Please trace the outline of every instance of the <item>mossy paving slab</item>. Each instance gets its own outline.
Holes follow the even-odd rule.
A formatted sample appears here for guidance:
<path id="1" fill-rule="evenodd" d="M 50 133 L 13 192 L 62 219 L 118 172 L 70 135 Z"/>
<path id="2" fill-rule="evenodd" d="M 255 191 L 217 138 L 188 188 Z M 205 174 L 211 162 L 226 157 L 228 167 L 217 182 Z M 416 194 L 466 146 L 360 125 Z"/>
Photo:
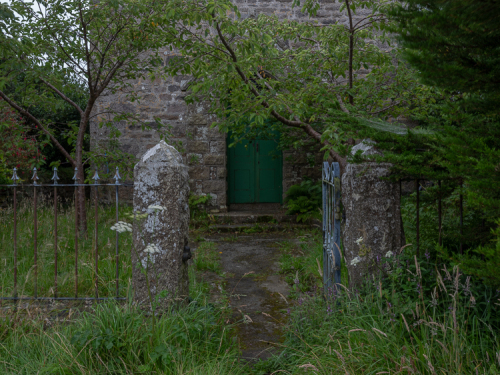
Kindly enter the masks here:
<path id="1" fill-rule="evenodd" d="M 212 236 L 206 239 L 218 242 L 218 250 L 221 254 L 221 261 L 222 271 L 226 273 L 225 288 L 233 313 L 232 322 L 246 322 L 239 324 L 236 331 L 242 353 L 242 359 L 252 362 L 261 359 L 265 359 L 278 349 L 274 344 L 282 342 L 282 327 L 285 322 L 286 316 L 285 311 L 291 306 L 287 298 L 290 287 L 279 274 L 279 266 L 280 248 L 275 243 L 286 240 L 290 241 L 290 236 L 274 234 L 243 234 L 232 238 L 231 241 L 225 241 L 223 236 Z"/>

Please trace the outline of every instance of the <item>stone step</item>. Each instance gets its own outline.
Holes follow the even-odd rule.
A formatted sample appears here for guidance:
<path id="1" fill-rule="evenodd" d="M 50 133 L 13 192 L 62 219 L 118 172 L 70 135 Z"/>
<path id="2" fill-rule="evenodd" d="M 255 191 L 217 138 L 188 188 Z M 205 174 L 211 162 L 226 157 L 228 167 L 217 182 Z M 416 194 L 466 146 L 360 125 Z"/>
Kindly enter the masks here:
<path id="1" fill-rule="evenodd" d="M 270 223 L 251 223 L 229 224 L 216 224 L 210 226 L 210 230 L 216 231 L 222 233 L 240 232 L 249 233 L 271 232 L 292 230 L 297 229 L 306 229 L 311 228 L 312 224 L 293 223 L 287 222 L 277 223 L 278 224 Z"/>
<path id="2" fill-rule="evenodd" d="M 224 224 L 268 223 L 296 222 L 296 217 L 293 215 L 286 215 L 285 211 L 280 210 L 278 211 L 233 211 L 225 213 L 217 213 L 213 215 L 217 223 Z"/>

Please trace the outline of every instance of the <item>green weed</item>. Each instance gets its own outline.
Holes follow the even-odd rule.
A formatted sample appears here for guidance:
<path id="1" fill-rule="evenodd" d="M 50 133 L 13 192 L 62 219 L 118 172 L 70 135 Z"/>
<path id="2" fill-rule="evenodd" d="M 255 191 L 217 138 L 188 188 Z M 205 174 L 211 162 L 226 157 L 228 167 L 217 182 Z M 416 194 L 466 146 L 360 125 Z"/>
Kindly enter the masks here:
<path id="1" fill-rule="evenodd" d="M 214 242 L 206 241 L 202 242 L 194 252 L 193 263 L 197 271 L 206 271 L 206 270 L 214 272 L 219 273 L 221 272 L 220 259 L 220 254 L 217 250 L 217 244 Z"/>
<path id="2" fill-rule="evenodd" d="M 301 233 L 300 237 L 301 241 L 298 246 L 290 241 L 284 241 L 279 243 L 280 248 L 282 254 L 279 260 L 281 274 L 285 275 L 285 281 L 292 286 L 291 297 L 296 299 L 302 293 L 316 291 L 322 284 L 323 256 L 321 234 L 317 231 Z"/>
<path id="3" fill-rule="evenodd" d="M 209 304 L 201 296 L 184 308 L 167 312 L 158 318 L 154 329 L 149 316 L 129 305 L 123 307 L 110 302 L 97 305 L 92 312 L 85 313 L 76 321 L 65 325 L 57 324 L 45 330 L 43 324 L 29 319 L 17 322 L 15 326 L 11 327 L 9 335 L 3 339 L 0 349 L 0 373 L 5 374 L 149 374 L 234 374 L 245 373 L 238 364 L 238 350 L 231 336 L 232 327 L 224 325 L 225 315 L 222 310 Z"/>
<path id="4" fill-rule="evenodd" d="M 256 233 L 260 233 L 265 231 L 265 228 L 260 225 L 259 223 L 255 223 L 252 227 L 244 229 L 243 230 L 244 233 L 249 234 Z"/>

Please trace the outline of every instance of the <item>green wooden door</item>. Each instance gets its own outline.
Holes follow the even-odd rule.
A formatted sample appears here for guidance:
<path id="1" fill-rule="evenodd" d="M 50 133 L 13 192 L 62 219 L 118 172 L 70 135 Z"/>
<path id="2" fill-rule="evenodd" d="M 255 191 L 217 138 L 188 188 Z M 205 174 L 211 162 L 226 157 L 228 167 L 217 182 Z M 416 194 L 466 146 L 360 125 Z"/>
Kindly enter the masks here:
<path id="1" fill-rule="evenodd" d="M 277 150 L 277 142 L 273 140 L 253 140 L 240 142 L 234 147 L 228 148 L 228 167 L 229 203 L 282 203 L 282 156 L 281 151 Z"/>

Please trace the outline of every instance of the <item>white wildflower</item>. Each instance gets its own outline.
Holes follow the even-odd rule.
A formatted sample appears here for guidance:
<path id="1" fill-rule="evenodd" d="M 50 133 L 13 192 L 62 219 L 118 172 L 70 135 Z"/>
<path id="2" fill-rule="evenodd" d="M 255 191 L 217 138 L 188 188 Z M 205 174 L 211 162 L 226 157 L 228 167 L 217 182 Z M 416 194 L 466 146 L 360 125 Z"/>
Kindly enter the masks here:
<path id="1" fill-rule="evenodd" d="M 355 266 L 360 262 L 361 262 L 361 258 L 358 256 L 353 259 L 351 261 L 350 265 Z"/>
<path id="2" fill-rule="evenodd" d="M 166 210 L 166 208 L 162 206 L 158 205 L 151 205 L 147 208 L 152 210 L 155 211 L 161 211 Z"/>
<path id="3" fill-rule="evenodd" d="M 145 248 L 144 252 L 148 253 L 152 255 L 156 253 L 160 253 L 160 250 L 158 246 L 154 244 L 147 244 L 149 245 Z"/>
<path id="4" fill-rule="evenodd" d="M 385 257 L 389 258 L 393 256 L 393 252 L 389 250 L 385 255 Z"/>
<path id="5" fill-rule="evenodd" d="M 363 237 L 361 237 L 359 238 L 355 241 L 359 246 L 363 241 Z"/>
<path id="6" fill-rule="evenodd" d="M 119 233 L 128 232 L 132 232 L 132 225 L 126 222 L 120 221 L 119 221 L 109 229 L 117 231 Z"/>

